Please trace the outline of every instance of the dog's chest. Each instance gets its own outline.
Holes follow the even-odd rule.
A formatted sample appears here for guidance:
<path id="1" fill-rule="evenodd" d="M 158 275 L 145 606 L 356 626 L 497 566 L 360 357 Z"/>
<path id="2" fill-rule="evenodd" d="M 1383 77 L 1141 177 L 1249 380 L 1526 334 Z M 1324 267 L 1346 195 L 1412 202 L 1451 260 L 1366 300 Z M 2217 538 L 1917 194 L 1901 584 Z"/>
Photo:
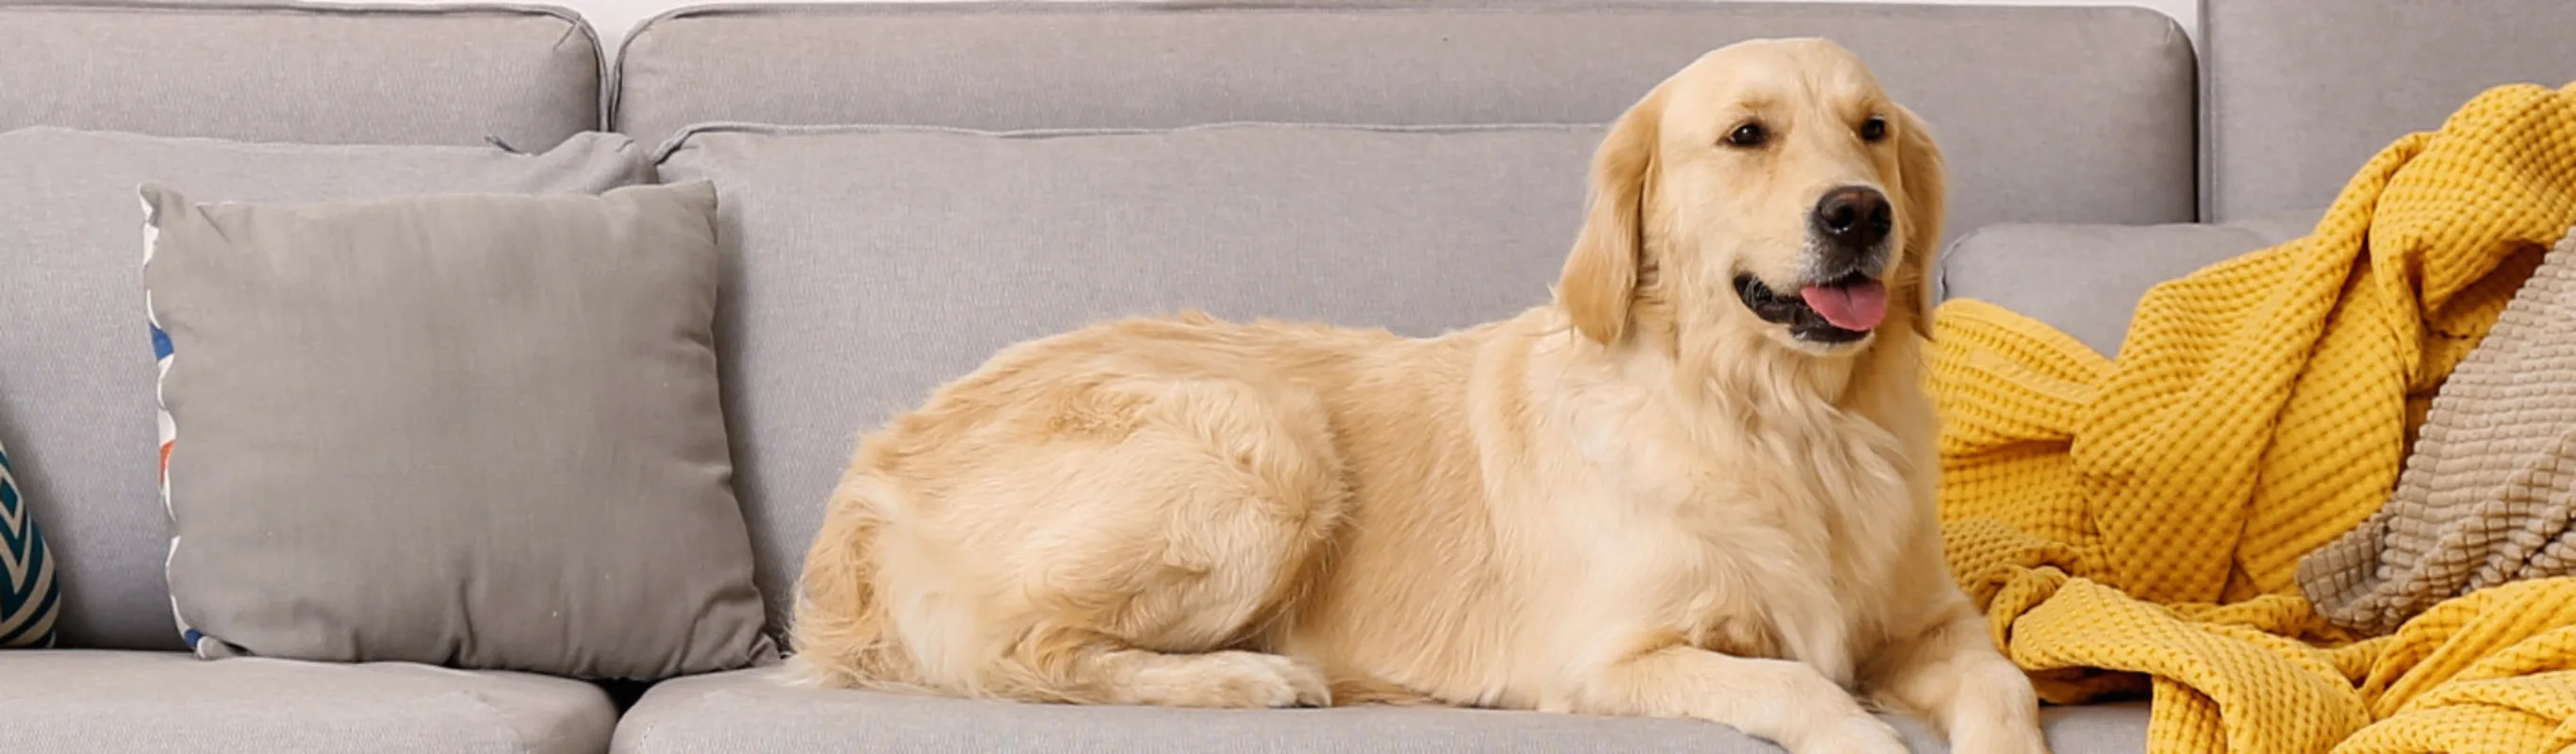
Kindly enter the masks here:
<path id="1" fill-rule="evenodd" d="M 1675 432 L 1663 442 L 1629 444 L 1625 452 L 1595 456 L 1608 465 L 1632 516 L 1611 535 L 1593 539 L 1592 547 L 1622 550 L 1603 554 L 1651 593 L 1634 595 L 1635 604 L 1663 612 L 1647 618 L 1681 632 L 1699 646 L 1741 656 L 1776 657 L 1809 662 L 1840 682 L 1849 680 L 1856 650 L 1877 633 L 1882 592 L 1916 516 L 1899 443 L 1864 417 L 1837 414 L 1803 427 L 1746 427 L 1737 432 Z"/>

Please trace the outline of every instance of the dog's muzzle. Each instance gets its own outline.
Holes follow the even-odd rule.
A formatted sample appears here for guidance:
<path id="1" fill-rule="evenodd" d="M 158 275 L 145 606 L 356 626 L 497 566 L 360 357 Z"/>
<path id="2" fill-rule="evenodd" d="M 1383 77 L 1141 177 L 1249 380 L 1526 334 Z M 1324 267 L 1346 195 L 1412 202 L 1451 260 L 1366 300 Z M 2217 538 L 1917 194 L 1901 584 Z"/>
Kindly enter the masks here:
<path id="1" fill-rule="evenodd" d="M 1786 294 L 1750 274 L 1739 275 L 1734 282 L 1740 299 L 1759 319 L 1787 326 L 1799 340 L 1823 344 L 1847 343 L 1861 339 L 1884 322 L 1888 291 L 1880 279 L 1886 272 L 1894 224 L 1893 209 L 1884 192 L 1869 186 L 1845 186 L 1826 191 L 1811 210 L 1807 270 Z"/>
<path id="2" fill-rule="evenodd" d="M 1885 312 L 1885 286 L 1874 278 L 1855 272 L 1825 282 L 1801 286 L 1795 294 L 1784 295 L 1750 274 L 1738 275 L 1734 282 L 1739 298 L 1750 311 L 1764 321 L 1787 326 L 1792 336 L 1802 341 L 1823 344 L 1840 344 L 1860 340 L 1874 330 Z"/>

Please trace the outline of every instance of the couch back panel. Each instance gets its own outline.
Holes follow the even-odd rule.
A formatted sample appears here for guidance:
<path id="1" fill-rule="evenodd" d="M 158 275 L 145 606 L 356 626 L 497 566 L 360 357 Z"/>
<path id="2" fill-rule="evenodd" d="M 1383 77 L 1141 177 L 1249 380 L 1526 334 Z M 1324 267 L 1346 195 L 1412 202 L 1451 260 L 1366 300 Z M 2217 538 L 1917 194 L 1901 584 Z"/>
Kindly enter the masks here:
<path id="1" fill-rule="evenodd" d="M 1672 0 L 1332 2 L 1247 3 L 879 3 L 707 6 L 674 11 L 638 27 L 621 53 L 611 125 L 650 144 L 697 123 L 925 125 L 995 130 L 1058 128 L 1159 128 L 1240 121 L 1399 125 L 1607 123 L 1660 80 L 1712 48 L 1754 37 L 1825 36 L 1858 51 L 1897 98 L 1931 121 L 1954 166 L 1952 235 L 1997 221 L 2143 223 L 2195 218 L 2195 59 L 2185 34 L 2169 17 L 2141 8 L 1729 3 Z"/>
<path id="2" fill-rule="evenodd" d="M 1543 302 L 1581 217 L 1584 169 L 1604 125 L 1664 77 L 1716 46 L 1754 36 L 1826 35 L 1860 51 L 1897 96 L 1933 122 L 1955 169 L 1953 234 L 1992 221 L 2185 222 L 2194 216 L 2193 57 L 2182 33 L 2166 16 L 2136 9 L 1633 2 L 1462 4 L 1435 0 L 1398 7 L 1373 4 L 880 4 L 706 8 L 661 17 L 634 33 L 623 53 L 613 124 L 642 141 L 661 141 L 700 123 L 1040 131 L 1009 137 L 759 137 L 741 124 L 694 132 L 660 166 L 664 179 L 713 178 L 721 189 L 733 260 L 718 324 L 739 483 L 772 609 L 786 608 L 792 581 L 855 439 L 1008 343 L 1115 316 L 1194 307 L 1232 318 L 1280 317 L 1427 335 Z M 1501 130 L 1440 138 L 1242 125 L 1262 122 Z"/>
<path id="3" fill-rule="evenodd" d="M 1170 130 L 996 134 L 920 128 L 713 128 L 696 131 L 657 166 L 663 180 L 710 179 L 719 189 L 719 234 L 728 256 L 716 327 L 737 491 L 757 550 L 757 576 L 773 611 L 782 612 L 858 434 L 875 429 L 1012 344 L 1112 318 L 1194 310 L 1236 320 L 1316 321 L 1422 337 L 1507 317 L 1546 300 L 1582 218 L 1585 167 L 1602 130 L 1594 125 L 1404 129 L 1243 124 Z"/>
<path id="4" fill-rule="evenodd" d="M 2563 0 L 2246 0 L 2203 1 L 2206 52 L 2208 185 L 2205 212 L 2213 220 L 2228 221 L 2328 205 L 2354 172 L 2388 143 L 2410 132 L 2438 128 L 2448 114 L 2483 90 L 2506 83 L 2534 83 L 2555 88 L 2576 81 L 2576 3 Z"/>
<path id="5" fill-rule="evenodd" d="M 601 128 L 602 49 L 588 25 L 561 8 L 516 5 L 388 6 L 118 0 L 114 2 L 0 4 L 0 105 L 0 131 L 33 125 L 253 141 L 478 145 L 490 137 L 527 152 L 549 149 L 576 132 Z"/>

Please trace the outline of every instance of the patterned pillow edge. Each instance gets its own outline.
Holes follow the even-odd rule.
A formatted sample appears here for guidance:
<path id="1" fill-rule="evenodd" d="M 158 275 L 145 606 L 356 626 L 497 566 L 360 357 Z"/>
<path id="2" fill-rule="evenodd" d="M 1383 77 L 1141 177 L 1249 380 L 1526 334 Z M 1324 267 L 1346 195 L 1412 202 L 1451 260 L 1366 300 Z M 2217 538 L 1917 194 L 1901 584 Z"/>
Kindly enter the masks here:
<path id="1" fill-rule="evenodd" d="M 169 461 L 175 442 L 175 424 L 161 393 L 162 385 L 171 367 L 174 350 L 152 304 L 152 292 L 147 284 L 143 293 L 145 314 L 156 364 L 154 403 L 158 428 L 158 493 L 165 512 L 175 523 L 175 511 L 170 505 Z M 148 269 L 158 252 L 162 225 L 165 221 L 162 202 L 165 197 L 186 203 L 184 198 L 156 183 L 148 182 L 137 188 L 143 211 L 143 265 Z M 173 620 L 183 639 L 200 658 L 211 659 L 230 655 L 220 643 L 191 626 L 181 609 L 174 591 L 171 601 Z M 164 566 L 166 577 L 182 539 L 173 525 Z"/>
<path id="2" fill-rule="evenodd" d="M 42 533 L 18 488 L 5 447 L 0 449 L 0 649 L 51 648 L 56 638 L 55 623 L 60 601 L 51 554 Z"/>

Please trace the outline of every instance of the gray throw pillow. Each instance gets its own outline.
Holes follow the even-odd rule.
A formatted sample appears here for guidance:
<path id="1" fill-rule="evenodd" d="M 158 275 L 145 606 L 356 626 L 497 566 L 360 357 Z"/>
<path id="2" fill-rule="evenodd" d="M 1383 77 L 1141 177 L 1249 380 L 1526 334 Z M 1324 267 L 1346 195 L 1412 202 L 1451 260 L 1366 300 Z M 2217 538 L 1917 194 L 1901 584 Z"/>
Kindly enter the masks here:
<path id="1" fill-rule="evenodd" d="M 275 144 L 35 127 L 0 132 L 0 272 L 0 434 L 28 509 L 42 525 L 64 598 L 56 615 L 60 647 L 177 651 L 185 648 L 173 619 L 166 573 L 168 547 L 167 514 L 157 494 L 153 361 L 140 308 L 142 288 L 136 186 L 149 179 L 184 188 L 198 201 L 326 201 L 453 193 L 595 194 L 647 178 L 644 149 L 618 133 L 585 133 L 540 153 L 518 154 L 493 146 Z M 0 84 L 0 99 L 18 95 Z"/>
<path id="2" fill-rule="evenodd" d="M 587 678 L 656 679 L 772 663 L 745 525 L 733 493 L 712 333 L 720 273 L 710 184 L 621 187 L 599 195 L 452 194 L 303 204 L 194 203 L 172 188 L 146 183 L 145 283 L 161 377 L 163 496 L 173 518 L 170 588 L 182 629 L 201 657 L 256 656 L 329 661 L 398 661 Z"/>

